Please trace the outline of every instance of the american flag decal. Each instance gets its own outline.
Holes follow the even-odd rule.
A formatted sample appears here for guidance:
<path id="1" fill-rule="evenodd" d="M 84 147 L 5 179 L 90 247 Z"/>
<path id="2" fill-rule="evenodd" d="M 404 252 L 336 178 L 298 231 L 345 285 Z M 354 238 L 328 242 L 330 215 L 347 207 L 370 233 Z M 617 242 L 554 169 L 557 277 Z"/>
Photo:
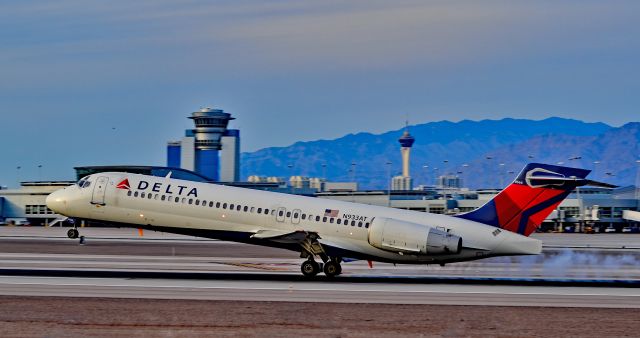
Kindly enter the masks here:
<path id="1" fill-rule="evenodd" d="M 324 216 L 329 217 L 337 217 L 339 213 L 339 210 L 329 209 L 325 209 L 325 211 Z"/>

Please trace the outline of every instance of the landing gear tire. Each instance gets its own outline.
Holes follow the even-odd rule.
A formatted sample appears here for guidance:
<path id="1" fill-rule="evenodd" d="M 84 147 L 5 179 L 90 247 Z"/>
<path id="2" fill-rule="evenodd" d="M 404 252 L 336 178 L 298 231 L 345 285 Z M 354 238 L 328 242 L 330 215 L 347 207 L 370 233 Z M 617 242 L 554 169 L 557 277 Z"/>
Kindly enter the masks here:
<path id="1" fill-rule="evenodd" d="M 73 228 L 73 229 L 68 230 L 67 235 L 70 239 L 75 239 L 79 237 L 79 231 L 77 229 Z"/>
<path id="2" fill-rule="evenodd" d="M 320 267 L 318 263 L 313 260 L 307 260 L 301 264 L 301 270 L 302 274 L 306 277 L 313 277 L 317 275 L 320 271 Z"/>
<path id="3" fill-rule="evenodd" d="M 334 261 L 327 261 L 324 265 L 324 274 L 328 277 L 333 277 L 339 275 L 342 271 L 340 264 Z"/>

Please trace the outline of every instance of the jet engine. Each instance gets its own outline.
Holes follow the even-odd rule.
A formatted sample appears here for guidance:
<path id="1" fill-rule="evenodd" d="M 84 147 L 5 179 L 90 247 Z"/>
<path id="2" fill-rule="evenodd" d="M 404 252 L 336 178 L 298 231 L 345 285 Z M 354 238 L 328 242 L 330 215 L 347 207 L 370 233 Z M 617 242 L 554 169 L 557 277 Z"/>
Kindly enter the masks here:
<path id="1" fill-rule="evenodd" d="M 461 252 L 462 246 L 462 238 L 442 230 L 420 224 L 385 218 L 376 218 L 370 224 L 368 235 L 368 242 L 375 247 L 384 250 L 398 252 L 416 254 L 457 254 Z"/>

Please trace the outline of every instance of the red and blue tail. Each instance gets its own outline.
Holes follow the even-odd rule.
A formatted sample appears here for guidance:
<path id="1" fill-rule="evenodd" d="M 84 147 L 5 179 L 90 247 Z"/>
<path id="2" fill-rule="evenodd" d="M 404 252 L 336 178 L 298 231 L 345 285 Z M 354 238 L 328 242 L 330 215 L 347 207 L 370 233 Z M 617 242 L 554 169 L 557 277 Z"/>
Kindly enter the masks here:
<path id="1" fill-rule="evenodd" d="M 616 187 L 603 183 L 586 180 L 586 176 L 590 173 L 590 170 L 535 163 L 530 163 L 523 169 L 514 182 L 504 189 L 493 199 L 480 208 L 471 212 L 459 215 L 457 217 L 494 226 L 527 236 L 534 232 L 542 223 L 547 216 L 578 186 L 591 185 L 606 187 Z"/>

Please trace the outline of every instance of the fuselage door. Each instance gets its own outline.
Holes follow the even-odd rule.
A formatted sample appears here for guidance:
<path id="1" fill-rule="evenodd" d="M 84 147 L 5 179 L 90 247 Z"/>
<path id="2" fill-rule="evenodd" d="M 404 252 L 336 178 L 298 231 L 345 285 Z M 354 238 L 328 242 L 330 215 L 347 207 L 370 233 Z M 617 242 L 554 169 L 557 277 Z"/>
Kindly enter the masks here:
<path id="1" fill-rule="evenodd" d="M 279 207 L 276 212 L 276 221 L 280 222 L 284 222 L 285 218 L 286 208 L 284 207 Z"/>
<path id="2" fill-rule="evenodd" d="M 106 188 L 109 181 L 109 178 L 105 176 L 100 176 L 102 177 L 98 177 L 94 185 L 91 204 L 105 205 L 105 198 Z"/>
<path id="3" fill-rule="evenodd" d="M 293 212 L 292 216 L 291 221 L 293 224 L 298 224 L 300 223 L 301 211 L 300 209 L 294 209 Z"/>

